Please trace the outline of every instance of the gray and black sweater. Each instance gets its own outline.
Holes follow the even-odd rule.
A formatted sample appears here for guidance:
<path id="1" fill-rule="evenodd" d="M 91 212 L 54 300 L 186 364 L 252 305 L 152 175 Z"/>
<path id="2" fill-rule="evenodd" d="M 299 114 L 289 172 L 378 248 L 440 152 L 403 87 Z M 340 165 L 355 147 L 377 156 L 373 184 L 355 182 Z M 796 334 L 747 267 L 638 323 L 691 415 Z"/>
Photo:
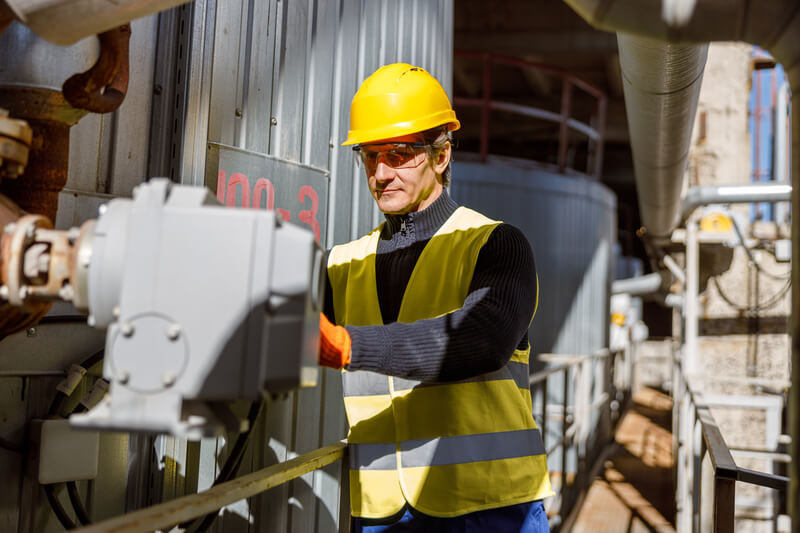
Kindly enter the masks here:
<path id="1" fill-rule="evenodd" d="M 526 347 L 527 331 L 536 305 L 537 287 L 535 264 L 531 247 L 521 231 L 506 223 L 496 227 L 479 253 L 468 295 L 462 308 L 443 316 L 407 324 L 396 322 L 407 283 L 423 249 L 427 243 L 458 206 L 445 190 L 434 203 L 423 211 L 401 215 L 387 215 L 378 245 L 375 265 L 378 298 L 384 326 L 350 326 L 346 327 L 352 339 L 352 352 L 349 370 L 366 370 L 399 377 L 431 382 L 457 381 L 499 369 L 507 363 L 516 347 Z M 331 287 L 329 281 L 326 289 L 325 314 L 335 324 Z"/>

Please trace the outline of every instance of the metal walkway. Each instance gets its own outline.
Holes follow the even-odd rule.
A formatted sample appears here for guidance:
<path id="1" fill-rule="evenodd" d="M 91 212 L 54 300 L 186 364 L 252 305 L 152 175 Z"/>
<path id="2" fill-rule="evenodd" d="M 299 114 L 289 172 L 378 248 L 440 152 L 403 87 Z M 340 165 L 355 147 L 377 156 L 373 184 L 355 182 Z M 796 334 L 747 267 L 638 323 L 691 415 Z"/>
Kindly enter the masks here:
<path id="1" fill-rule="evenodd" d="M 633 396 L 633 402 L 616 429 L 614 442 L 600 474 L 593 480 L 573 527 L 569 530 L 574 533 L 600 533 L 675 532 L 675 489 L 673 481 L 673 465 L 671 419 L 672 399 L 668 396 L 651 388 L 643 388 Z"/>

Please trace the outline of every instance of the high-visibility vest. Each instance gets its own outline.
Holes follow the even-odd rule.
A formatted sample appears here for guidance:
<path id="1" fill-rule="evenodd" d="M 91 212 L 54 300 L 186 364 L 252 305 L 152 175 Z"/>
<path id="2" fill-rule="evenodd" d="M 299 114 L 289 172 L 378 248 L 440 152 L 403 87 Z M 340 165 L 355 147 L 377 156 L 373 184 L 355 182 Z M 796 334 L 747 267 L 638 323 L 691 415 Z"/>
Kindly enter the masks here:
<path id="1" fill-rule="evenodd" d="M 365 371 L 343 372 L 344 400 L 349 423 L 351 513 L 357 517 L 380 518 L 398 513 L 407 502 L 414 508 L 431 516 L 448 517 L 541 499 L 552 495 L 541 435 L 533 419 L 528 378 L 529 344 L 526 350 L 515 350 L 508 364 L 497 371 L 452 383 L 427 383 Z M 450 313 L 464 306 L 479 252 L 498 222 L 460 206 L 425 246 L 410 277 L 398 316 L 398 322 L 409 323 Z M 339 325 L 365 326 L 382 324 L 376 284 L 375 257 L 381 226 L 362 238 L 333 248 L 329 256 L 328 273 L 332 287 L 335 317 Z"/>

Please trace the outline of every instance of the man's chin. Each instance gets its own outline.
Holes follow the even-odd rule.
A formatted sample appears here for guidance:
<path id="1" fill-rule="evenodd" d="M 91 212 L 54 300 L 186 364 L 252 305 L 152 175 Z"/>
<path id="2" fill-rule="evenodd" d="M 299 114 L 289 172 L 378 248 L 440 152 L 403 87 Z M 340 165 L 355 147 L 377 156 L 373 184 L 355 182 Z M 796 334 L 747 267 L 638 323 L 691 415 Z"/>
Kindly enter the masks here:
<path id="1" fill-rule="evenodd" d="M 409 210 L 409 206 L 403 202 L 382 200 L 378 200 L 377 203 L 378 207 L 382 212 L 386 214 L 397 215 L 406 214 Z"/>

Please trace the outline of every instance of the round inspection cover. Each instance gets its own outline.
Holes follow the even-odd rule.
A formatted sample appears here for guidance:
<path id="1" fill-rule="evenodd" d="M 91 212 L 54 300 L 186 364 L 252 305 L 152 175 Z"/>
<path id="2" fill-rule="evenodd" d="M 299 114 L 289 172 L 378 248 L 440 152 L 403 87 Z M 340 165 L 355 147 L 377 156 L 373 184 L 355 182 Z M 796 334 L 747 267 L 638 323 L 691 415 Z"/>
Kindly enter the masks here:
<path id="1" fill-rule="evenodd" d="M 147 393 L 159 392 L 176 385 L 188 363 L 188 345 L 177 323 L 161 315 L 147 314 L 120 321 L 111 344 L 113 350 L 110 361 L 114 381 L 122 382 L 129 388 L 138 392 Z"/>

